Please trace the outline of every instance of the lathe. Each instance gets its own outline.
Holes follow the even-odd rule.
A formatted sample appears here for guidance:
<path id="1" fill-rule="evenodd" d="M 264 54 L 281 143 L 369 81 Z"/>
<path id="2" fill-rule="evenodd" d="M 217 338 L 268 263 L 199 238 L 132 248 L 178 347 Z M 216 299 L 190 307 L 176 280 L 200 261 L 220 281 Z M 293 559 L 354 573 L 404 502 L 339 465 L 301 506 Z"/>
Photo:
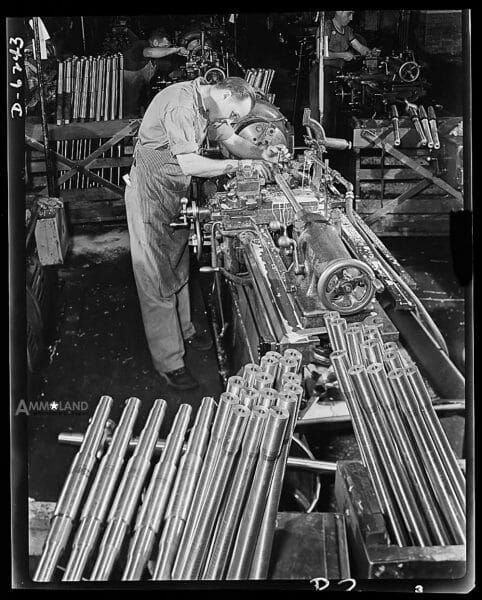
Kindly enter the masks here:
<path id="1" fill-rule="evenodd" d="M 384 245 L 357 215 L 352 184 L 330 166 L 324 156 L 328 149 L 342 150 L 351 147 L 347 140 L 326 137 L 322 126 L 310 116 L 310 109 L 305 109 L 303 123 L 307 130 L 305 151 L 275 170 L 274 182 L 266 182 L 248 166 L 239 171 L 218 190 L 204 186 L 207 198 L 191 203 L 184 199 L 180 221 L 173 226 L 194 226 L 191 240 L 201 261 L 203 247 L 210 245 L 210 265 L 201 265 L 201 273 L 214 272 L 217 304 L 214 316 L 219 320 L 218 340 L 223 356 L 230 356 L 231 364 L 220 368 L 224 379 L 247 361 L 256 362 L 269 350 L 282 351 L 289 347 L 302 351 L 305 362 L 321 360 L 327 332 L 324 321 L 327 312 L 336 311 L 349 322 L 382 322 L 384 341 L 401 339 L 417 360 L 422 360 L 427 375 L 442 398 L 463 398 L 465 381 L 450 359 L 442 335 L 414 292 L 414 282 Z M 251 115 L 237 125 L 238 133 L 259 144 L 285 143 L 290 147 L 290 128 L 281 114 L 265 102 L 260 102 Z"/>
<path id="2" fill-rule="evenodd" d="M 422 67 L 416 59 L 412 50 L 386 56 L 382 56 L 377 53 L 364 57 L 361 69 L 338 73 L 331 82 L 342 106 L 353 113 L 373 115 L 374 111 L 378 113 L 388 112 L 389 106 L 395 103 L 402 104 L 406 101 L 415 103 L 426 94 L 429 83 L 423 78 Z"/>

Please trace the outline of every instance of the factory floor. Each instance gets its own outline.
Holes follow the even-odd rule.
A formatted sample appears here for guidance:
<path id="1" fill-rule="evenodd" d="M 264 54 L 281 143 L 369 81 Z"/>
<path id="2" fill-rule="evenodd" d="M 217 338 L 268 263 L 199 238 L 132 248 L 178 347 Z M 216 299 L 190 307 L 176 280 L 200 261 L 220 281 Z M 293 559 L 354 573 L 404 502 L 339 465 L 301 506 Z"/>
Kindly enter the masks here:
<path id="1" fill-rule="evenodd" d="M 125 399 L 133 395 L 141 399 L 142 406 L 137 422 L 143 423 L 155 398 L 165 398 L 168 407 L 160 435 L 166 437 L 178 406 L 185 401 L 196 409 L 204 395 L 218 396 L 222 390 L 218 375 L 215 351 L 202 352 L 188 351 L 186 362 L 200 383 L 199 389 L 187 392 L 175 392 L 155 376 L 146 344 L 131 266 L 127 231 L 124 227 L 101 231 L 80 231 L 74 236 L 68 262 L 59 270 L 52 330 L 49 334 L 49 355 L 36 381 L 31 381 L 31 399 L 59 403 L 61 408 L 67 402 L 87 402 L 87 410 L 73 413 L 51 410 L 46 414 L 30 416 L 28 420 L 29 434 L 29 497 L 40 501 L 56 501 L 76 449 L 57 442 L 58 433 L 68 431 L 85 432 L 89 416 L 102 394 L 111 396 L 115 399 L 110 418 L 117 422 Z M 447 238 L 388 238 L 383 241 L 419 284 L 419 295 L 445 336 L 455 364 L 463 371 L 464 323 L 464 289 L 458 285 L 451 269 L 449 246 Z M 329 461 L 359 459 L 358 449 L 349 425 L 312 427 L 305 434 L 317 458 Z M 209 301 L 209 282 L 193 268 L 191 280 L 193 320 L 198 330 L 209 331 L 204 304 Z M 322 490 L 316 511 L 334 511 L 333 496 L 329 491 L 332 481 L 322 477 Z M 462 440 L 463 415 L 452 415 L 443 420 L 443 425 L 457 433 L 452 439 Z M 456 451 L 461 454 L 461 440 Z"/>

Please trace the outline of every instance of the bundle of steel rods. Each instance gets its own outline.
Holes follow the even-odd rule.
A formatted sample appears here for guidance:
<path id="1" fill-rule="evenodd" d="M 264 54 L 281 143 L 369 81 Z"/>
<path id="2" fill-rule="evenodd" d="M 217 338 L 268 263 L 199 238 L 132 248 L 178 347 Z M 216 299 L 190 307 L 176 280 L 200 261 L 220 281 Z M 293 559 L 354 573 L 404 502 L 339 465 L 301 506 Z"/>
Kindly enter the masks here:
<path id="1" fill-rule="evenodd" d="M 59 62 L 58 67 L 56 118 L 57 125 L 68 124 L 72 122 L 78 122 L 123 119 L 123 55 L 118 53 L 113 55 L 85 56 L 79 57 L 75 56 Z"/>
<path id="2" fill-rule="evenodd" d="M 357 323 L 349 324 L 336 312 L 327 312 L 324 318 L 332 350 L 330 357 L 340 389 L 346 400 L 363 461 L 368 471 L 379 503 L 386 520 L 392 543 L 402 546 L 440 546 L 465 543 L 465 480 L 457 460 L 433 407 L 430 395 L 418 367 L 410 360 L 405 360 L 396 341 L 384 343 L 381 328 L 375 325 L 367 326 Z"/>
<path id="3" fill-rule="evenodd" d="M 258 364 L 245 364 L 241 375 L 231 377 L 217 404 L 212 397 L 204 397 L 189 432 L 192 409 L 187 403 L 180 405 L 159 458 L 154 455 L 166 409 L 165 400 L 155 400 L 131 456 L 127 458 L 140 405 L 138 398 L 128 399 L 113 434 L 105 429 L 113 398 L 102 397 L 73 463 L 54 512 L 54 517 L 34 580 L 51 582 L 57 567 L 63 571 L 62 581 L 120 579 L 124 581 L 141 580 L 244 579 L 266 577 L 276 523 L 276 517 L 290 444 L 303 394 L 300 374 L 301 354 L 293 349 L 281 354 L 269 351 Z"/>
<path id="4" fill-rule="evenodd" d="M 275 74 L 275 69 L 251 68 L 246 71 L 245 75 L 245 79 L 249 84 L 258 89 L 264 93 L 268 95 L 272 81 Z"/>

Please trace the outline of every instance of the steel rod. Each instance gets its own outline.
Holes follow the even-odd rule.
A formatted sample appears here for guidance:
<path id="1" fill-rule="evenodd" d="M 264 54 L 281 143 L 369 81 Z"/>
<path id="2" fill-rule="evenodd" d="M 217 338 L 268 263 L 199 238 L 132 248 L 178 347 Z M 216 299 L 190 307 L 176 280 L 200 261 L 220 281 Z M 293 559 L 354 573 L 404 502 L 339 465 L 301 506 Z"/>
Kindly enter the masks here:
<path id="1" fill-rule="evenodd" d="M 120 421 L 113 434 L 111 442 L 106 453 L 102 459 L 87 498 L 84 504 L 80 518 L 80 523 L 75 535 L 69 560 L 62 578 L 63 581 L 80 581 L 89 559 L 99 537 L 120 472 L 124 462 L 124 457 L 127 450 L 136 418 L 138 414 L 140 403 L 140 399 L 132 397 L 127 400 Z"/>
<path id="2" fill-rule="evenodd" d="M 226 579 L 244 579 L 248 578 L 255 549 L 260 526 L 261 526 L 272 478 L 276 464 L 276 460 L 280 454 L 289 420 L 289 413 L 285 409 L 271 408 L 268 412 L 267 421 L 261 443 L 260 454 L 254 475 L 252 484 L 240 522 L 227 572 Z"/>
<path id="3" fill-rule="evenodd" d="M 155 467 L 148 486 L 137 514 L 133 532 L 128 549 L 126 565 L 122 577 L 122 581 L 133 581 L 141 579 L 152 551 L 157 534 L 159 530 L 170 495 L 182 449 L 183 444 L 191 416 L 192 408 L 189 404 L 181 404 L 177 412 L 162 455 Z"/>
<path id="4" fill-rule="evenodd" d="M 105 427 L 113 401 L 110 396 L 102 396 L 91 419 L 81 446 L 73 461 L 56 505 L 48 534 L 44 543 L 42 554 L 34 576 L 34 581 L 43 582 L 51 581 L 56 567 L 65 549 L 75 520 L 79 509 L 83 494 L 86 488 L 103 442 Z"/>
<path id="5" fill-rule="evenodd" d="M 213 397 L 204 397 L 198 412 L 194 425 L 189 437 L 184 454 L 181 460 L 165 516 L 165 520 L 158 546 L 158 554 L 153 574 L 153 580 L 170 580 L 172 567 L 176 558 L 178 549 L 184 530 L 196 484 L 200 473 L 209 438 L 209 432 L 215 410 L 215 403 Z"/>
<path id="6" fill-rule="evenodd" d="M 151 462 L 151 458 L 166 409 L 166 401 L 158 399 L 154 402 L 134 452 L 127 464 L 107 519 L 107 526 L 104 532 L 93 569 L 90 577 L 91 581 L 107 581 L 120 553 L 123 541 L 128 532 Z"/>

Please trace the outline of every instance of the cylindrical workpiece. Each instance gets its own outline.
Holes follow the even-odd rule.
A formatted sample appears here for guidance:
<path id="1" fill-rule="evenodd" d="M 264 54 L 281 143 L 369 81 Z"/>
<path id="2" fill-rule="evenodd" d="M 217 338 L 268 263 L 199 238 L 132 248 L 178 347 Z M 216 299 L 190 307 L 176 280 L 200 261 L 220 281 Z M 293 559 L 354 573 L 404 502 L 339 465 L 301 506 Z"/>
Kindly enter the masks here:
<path id="1" fill-rule="evenodd" d="M 430 437 L 430 433 L 426 426 L 415 395 L 403 369 L 396 369 L 388 374 L 388 378 L 398 404 L 403 413 L 417 445 L 420 449 L 420 455 L 430 480 L 433 491 L 439 504 L 444 510 L 444 514 L 456 544 L 464 544 L 466 539 L 465 528 L 465 517 L 464 512 L 458 501 L 456 493 L 446 473 L 446 468 L 439 456 Z"/>
<path id="2" fill-rule="evenodd" d="M 282 389 L 285 384 L 291 383 L 299 385 L 302 385 L 302 378 L 300 373 L 288 372 L 284 373 L 281 379 L 281 387 Z"/>
<path id="3" fill-rule="evenodd" d="M 261 390 L 258 398 L 256 402 L 256 406 L 262 406 L 266 408 L 271 408 L 269 407 L 274 406 L 278 397 L 278 392 L 273 388 L 266 388 Z"/>
<path id="4" fill-rule="evenodd" d="M 328 311 L 323 314 L 323 316 L 330 344 L 332 343 L 333 335 L 331 328 L 331 322 L 336 319 L 340 318 L 340 313 L 337 311 Z"/>
<path id="5" fill-rule="evenodd" d="M 238 396 L 241 389 L 245 386 L 245 381 L 243 377 L 237 376 L 232 376 L 228 378 L 226 389 L 226 392 L 233 394 L 234 396 Z"/>
<path id="6" fill-rule="evenodd" d="M 347 327 L 346 319 L 342 318 L 339 318 L 330 320 L 330 330 L 332 337 L 330 340 L 331 345 L 334 351 L 339 350 L 347 350 L 346 340 L 345 336 L 345 332 Z"/>
<path id="7" fill-rule="evenodd" d="M 247 388 L 249 387 L 245 387 L 240 391 L 239 398 L 239 403 L 245 406 L 249 409 L 256 403 L 259 397 L 259 391 L 253 387 Z M 257 376 L 261 374 L 257 374 Z"/>
<path id="8" fill-rule="evenodd" d="M 134 452 L 128 462 L 112 505 L 107 520 L 107 524 L 90 578 L 93 581 L 103 581 L 108 580 L 120 552 L 124 538 L 130 526 L 150 465 L 151 458 L 166 410 L 166 402 L 160 399 L 156 399 L 150 412 Z"/>
<path id="9" fill-rule="evenodd" d="M 279 360 L 278 369 L 278 374 L 276 384 L 276 388 L 280 390 L 282 379 L 283 381 L 283 376 L 287 373 L 297 373 L 297 360 L 287 357 L 283 357 Z"/>
<path id="10" fill-rule="evenodd" d="M 371 338 L 362 343 L 360 346 L 365 365 L 376 363 L 381 363 L 383 360 L 383 355 L 382 348 L 380 344 L 377 339 Z"/>
<path id="11" fill-rule="evenodd" d="M 82 510 L 79 526 L 72 544 L 72 549 L 69 560 L 62 578 L 63 581 L 80 581 L 90 556 L 95 546 L 108 510 L 110 501 L 114 491 L 124 460 L 140 405 L 140 399 L 132 397 L 128 399 L 120 420 L 113 434 L 112 440 L 106 453 L 102 459 Z"/>
<path id="12" fill-rule="evenodd" d="M 252 387 L 259 391 L 266 388 L 271 388 L 274 384 L 274 378 L 272 374 L 261 371 L 261 372 L 257 373 L 253 376 L 253 380 Z"/>
<path id="13" fill-rule="evenodd" d="M 260 456 L 256 468 L 250 492 L 242 516 L 236 538 L 226 578 L 231 579 L 244 579 L 248 577 L 255 548 L 260 525 L 262 521 L 276 459 L 279 455 L 289 420 L 289 413 L 285 410 L 272 408 L 268 410 L 268 417 L 260 447 Z"/>
<path id="14" fill-rule="evenodd" d="M 261 358 L 260 362 L 260 366 L 263 371 L 273 376 L 275 381 L 277 376 L 279 358 L 275 358 L 274 356 L 268 356 L 266 355 Z"/>
<path id="15" fill-rule="evenodd" d="M 297 364 L 297 373 L 300 370 L 302 362 L 302 357 L 303 359 L 301 352 L 293 348 L 289 348 L 284 351 L 283 356 L 289 358 L 296 360 Z"/>
<path id="16" fill-rule="evenodd" d="M 390 477 L 390 481 L 394 494 L 395 500 L 399 507 L 401 515 L 414 545 L 426 546 L 431 544 L 430 536 L 425 522 L 419 509 L 411 488 L 408 475 L 397 448 L 394 443 L 383 415 L 380 409 L 373 389 L 365 369 L 359 366 L 349 368 L 348 373 L 353 383 L 358 399 L 364 405 L 365 409 L 371 416 L 368 420 L 369 426 L 372 430 L 375 442 L 385 473 Z"/>
<path id="17" fill-rule="evenodd" d="M 391 434 L 396 441 L 401 455 L 413 484 L 414 491 L 424 509 L 424 514 L 429 527 L 434 545 L 446 545 L 452 542 L 439 511 L 437 504 L 432 495 L 429 483 L 419 463 L 419 459 L 411 441 L 408 431 L 402 419 L 385 371 L 382 364 L 371 364 L 366 370 L 370 380 L 384 411 L 391 429 Z"/>
<path id="18" fill-rule="evenodd" d="M 158 554 L 153 576 L 153 580 L 170 580 L 171 572 L 182 536 L 197 482 L 208 443 L 210 426 L 215 412 L 215 403 L 213 397 L 204 397 L 197 414 L 195 422 L 189 437 L 185 453 L 182 457 L 165 514 L 165 520 L 158 548 Z"/>
<path id="19" fill-rule="evenodd" d="M 242 376 L 246 383 L 247 387 L 253 387 L 253 382 L 255 373 L 263 372 L 260 366 L 254 363 L 247 363 L 244 367 Z"/>
<path id="20" fill-rule="evenodd" d="M 197 579 L 201 575 L 217 515 L 235 456 L 240 446 L 243 435 L 249 419 L 250 411 L 244 406 L 238 405 L 233 407 L 226 422 L 225 433 L 219 458 L 212 476 L 205 503 L 192 533 L 189 551 L 185 556 L 179 555 L 175 565 L 173 573 L 176 579 Z"/>
<path id="21" fill-rule="evenodd" d="M 189 423 L 192 410 L 191 406 L 187 404 L 181 404 L 178 410 L 166 442 L 165 448 L 158 462 L 155 467 L 148 486 L 137 514 L 134 530 L 129 546 L 126 565 L 121 580 L 128 581 L 139 580 L 142 576 L 154 546 L 155 539 L 162 521 L 176 473 L 178 461 L 180 457 L 185 436 Z"/>
<path id="22" fill-rule="evenodd" d="M 240 457 L 234 474 L 232 478 L 232 485 L 219 521 L 220 525 L 216 532 L 209 561 L 203 575 L 203 579 L 223 579 L 225 569 L 230 556 L 232 544 L 235 538 L 244 502 L 252 480 L 260 445 L 268 415 L 268 409 L 261 407 L 253 407 L 243 440 Z"/>
<path id="23" fill-rule="evenodd" d="M 34 581 L 45 582 L 51 581 L 55 569 L 64 551 L 85 490 L 91 473 L 94 467 L 104 436 L 106 422 L 114 399 L 108 396 L 102 396 L 91 419 L 82 444 L 73 461 L 55 508 L 50 528 L 44 543 L 42 554 L 34 576 Z"/>

